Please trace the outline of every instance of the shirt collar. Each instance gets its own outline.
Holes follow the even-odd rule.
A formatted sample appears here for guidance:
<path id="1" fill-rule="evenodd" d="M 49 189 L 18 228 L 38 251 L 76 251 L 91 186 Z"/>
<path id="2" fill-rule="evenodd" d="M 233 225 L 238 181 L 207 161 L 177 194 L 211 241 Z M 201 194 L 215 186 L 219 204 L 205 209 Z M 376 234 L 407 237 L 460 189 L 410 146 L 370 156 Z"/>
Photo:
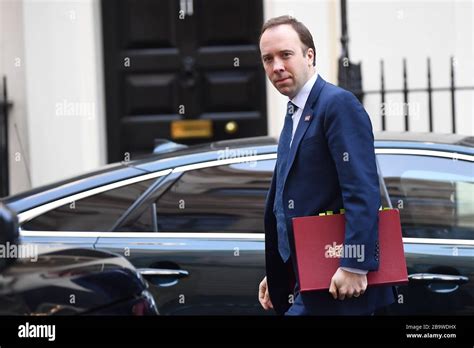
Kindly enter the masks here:
<path id="1" fill-rule="evenodd" d="M 308 80 L 302 88 L 293 99 L 289 100 L 300 109 L 303 110 L 312 88 L 318 77 L 318 75 L 317 70 L 312 77 Z"/>

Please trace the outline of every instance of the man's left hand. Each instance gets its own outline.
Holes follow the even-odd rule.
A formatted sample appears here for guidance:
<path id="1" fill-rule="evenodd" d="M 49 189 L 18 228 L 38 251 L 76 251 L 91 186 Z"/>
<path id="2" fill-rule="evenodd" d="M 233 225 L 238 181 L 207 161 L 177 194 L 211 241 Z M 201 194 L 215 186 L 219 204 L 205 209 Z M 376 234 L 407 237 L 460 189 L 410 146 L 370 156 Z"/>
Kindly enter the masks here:
<path id="1" fill-rule="evenodd" d="M 361 295 L 363 295 L 367 287 L 367 275 L 354 273 L 339 268 L 333 276 L 331 280 L 329 291 L 332 295 L 334 299 L 344 300 L 346 298 L 358 297 Z"/>

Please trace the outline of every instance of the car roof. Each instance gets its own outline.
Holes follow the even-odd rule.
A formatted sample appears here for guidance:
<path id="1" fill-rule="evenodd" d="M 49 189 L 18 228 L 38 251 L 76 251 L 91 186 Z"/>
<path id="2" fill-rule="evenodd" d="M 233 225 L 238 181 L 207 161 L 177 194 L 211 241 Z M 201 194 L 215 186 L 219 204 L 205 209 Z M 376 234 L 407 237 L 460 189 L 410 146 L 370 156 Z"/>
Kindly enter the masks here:
<path id="1" fill-rule="evenodd" d="M 380 131 L 374 133 L 375 141 L 397 141 L 404 142 L 427 143 L 438 144 L 457 145 L 469 147 L 474 147 L 474 136 L 469 136 L 458 134 L 443 134 L 439 133 L 419 132 L 396 132 Z"/>
<path id="2" fill-rule="evenodd" d="M 98 170 L 52 184 L 32 189 L 7 198 L 2 200 L 18 213 L 56 199 L 104 185 L 104 184 L 131 178 L 169 168 L 174 168 L 179 166 L 215 160 L 228 149 L 253 149 L 258 154 L 275 153 L 278 139 L 268 136 L 255 137 L 218 141 L 195 145 L 184 148 L 180 147 L 173 151 L 168 151 L 164 153 L 153 153 L 131 161 L 111 164 Z M 457 152 L 474 155 L 474 137 L 451 134 L 438 134 L 403 132 L 374 132 L 375 146 L 379 148 L 393 147 L 398 148 L 415 148 Z M 85 180 L 93 177 L 95 180 Z"/>
<path id="3" fill-rule="evenodd" d="M 379 131 L 374 133 L 375 144 L 390 143 L 395 146 L 397 142 L 401 145 L 405 145 L 405 143 L 411 143 L 418 146 L 424 143 L 434 147 L 446 145 L 461 146 L 461 147 L 474 148 L 474 136 L 469 136 L 457 134 L 447 134 L 423 132 L 397 132 Z M 167 152 L 161 158 L 211 151 L 225 150 L 227 148 L 236 148 L 253 147 L 277 145 L 277 138 L 268 136 L 253 137 L 218 141 L 186 147 L 188 148 L 179 148 L 175 151 Z"/>
<path id="4" fill-rule="evenodd" d="M 470 155 L 474 155 L 474 137 L 470 136 L 455 134 L 423 133 L 421 132 L 375 132 L 374 135 L 376 148 L 410 148 L 427 150 L 444 151 Z"/>
<path id="5" fill-rule="evenodd" d="M 397 132 L 379 131 L 374 133 L 375 147 L 393 147 L 402 148 L 406 147 L 425 148 L 466 153 L 474 155 L 474 136 L 469 136 L 457 134 L 425 133 L 421 132 Z M 277 138 L 268 136 L 253 137 L 218 141 L 191 146 L 162 154 L 156 154 L 161 159 L 180 156 L 223 150 L 227 148 L 238 149 L 236 148 L 268 147 L 269 149 L 273 146 L 275 152 L 277 143 Z M 149 155 L 145 160 L 150 160 Z"/>
<path id="6" fill-rule="evenodd" d="M 470 136 L 455 134 L 426 133 L 418 132 L 394 132 L 380 131 L 374 133 L 375 145 L 384 147 L 389 146 L 399 147 L 414 146 L 424 148 L 423 144 L 427 145 L 431 148 L 435 148 L 439 150 L 456 151 L 474 154 L 474 137 Z M 142 158 L 137 159 L 136 163 L 143 161 L 148 161 L 154 157 L 162 159 L 186 155 L 198 154 L 215 151 L 224 150 L 227 148 L 235 149 L 240 148 L 265 147 L 276 146 L 278 142 L 276 137 L 266 136 L 259 136 L 257 137 L 252 137 L 226 140 L 204 143 L 183 148 L 179 147 L 174 151 L 170 151 L 161 154 L 157 153 L 151 156 L 147 155 Z M 459 148 L 451 147 L 455 146 Z"/>

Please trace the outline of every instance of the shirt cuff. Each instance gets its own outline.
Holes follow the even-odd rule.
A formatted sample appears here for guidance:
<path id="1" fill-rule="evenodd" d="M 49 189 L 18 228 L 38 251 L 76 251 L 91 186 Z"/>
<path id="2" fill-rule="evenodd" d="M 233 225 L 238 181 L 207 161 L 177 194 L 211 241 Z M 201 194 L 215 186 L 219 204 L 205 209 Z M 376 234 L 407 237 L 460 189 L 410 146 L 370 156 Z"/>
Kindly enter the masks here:
<path id="1" fill-rule="evenodd" d="M 366 275 L 368 272 L 369 271 L 355 268 L 343 267 L 339 267 L 342 269 L 348 272 L 359 274 Z"/>

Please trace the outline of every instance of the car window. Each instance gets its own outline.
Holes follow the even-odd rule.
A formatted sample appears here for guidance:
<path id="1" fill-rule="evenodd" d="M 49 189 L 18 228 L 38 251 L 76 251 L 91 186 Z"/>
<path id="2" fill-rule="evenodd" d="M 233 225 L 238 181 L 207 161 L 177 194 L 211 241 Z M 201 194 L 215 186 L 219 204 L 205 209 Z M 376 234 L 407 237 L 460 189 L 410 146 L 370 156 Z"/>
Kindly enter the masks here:
<path id="1" fill-rule="evenodd" d="M 22 230 L 61 231 L 109 231 L 114 224 L 121 215 L 148 187 L 155 179 L 148 180 L 124 186 L 101 193 L 67 204 L 43 214 L 22 225 Z"/>
<path id="2" fill-rule="evenodd" d="M 377 168 L 377 172 L 379 179 L 379 188 L 381 196 L 381 207 L 392 208 L 391 201 L 389 197 L 388 191 L 386 187 L 385 181 L 383 179 L 381 172 L 378 156 L 376 158 Z"/>
<path id="3" fill-rule="evenodd" d="M 194 170 L 186 172 L 162 195 L 156 201 L 156 224 L 159 232 L 223 232 L 246 233 L 263 233 L 263 219 L 266 197 L 270 184 L 276 160 L 264 160 L 217 166 Z M 136 222 L 126 228 L 132 231 L 154 231 L 152 213 L 153 209 L 147 209 Z"/>
<path id="4" fill-rule="evenodd" d="M 394 208 L 399 208 L 403 230 L 403 235 L 407 237 L 430 238 L 463 239 L 473 239 L 474 233 L 474 162 L 427 156 L 403 155 L 378 155 L 379 161 L 387 189 Z"/>

